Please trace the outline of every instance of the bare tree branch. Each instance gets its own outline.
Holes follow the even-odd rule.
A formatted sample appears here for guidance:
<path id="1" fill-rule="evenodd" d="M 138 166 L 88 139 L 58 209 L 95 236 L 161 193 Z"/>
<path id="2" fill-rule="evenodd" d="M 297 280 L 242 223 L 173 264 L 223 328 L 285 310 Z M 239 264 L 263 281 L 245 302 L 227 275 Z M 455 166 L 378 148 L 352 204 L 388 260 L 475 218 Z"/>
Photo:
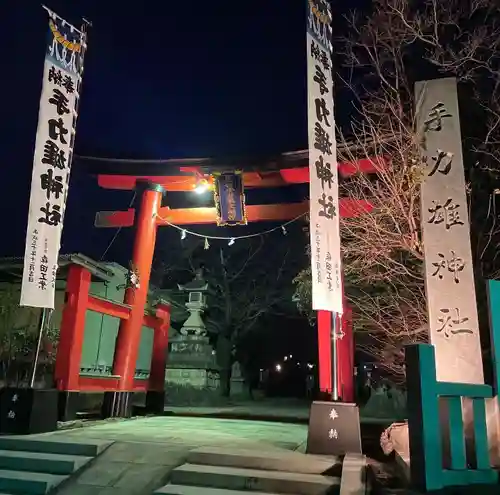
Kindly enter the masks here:
<path id="1" fill-rule="evenodd" d="M 356 11 L 346 16 L 347 34 L 335 41 L 337 57 L 336 88 L 354 97 L 354 116 L 348 129 L 337 129 L 339 159 L 356 164 L 360 159 L 371 160 L 377 169 L 376 177 L 359 173 L 341 186 L 341 195 L 351 199 L 362 199 L 371 203 L 373 209 L 369 213 L 341 220 L 342 248 L 347 296 L 353 307 L 357 344 L 398 378 L 404 377 L 403 346 L 409 343 L 426 341 L 428 332 L 424 289 L 423 248 L 420 233 L 420 184 L 425 164 L 421 161 L 415 123 L 414 84 L 416 80 L 453 76 L 471 97 L 461 100 L 461 113 L 473 110 L 479 113 L 474 129 L 465 133 L 466 169 L 470 183 L 468 187 L 476 263 L 482 276 L 500 276 L 500 266 L 496 247 L 500 238 L 500 227 L 490 180 L 499 180 L 500 168 L 500 4 L 491 0 L 451 0 L 445 3 L 434 0 L 373 0 L 369 15 L 364 18 Z M 310 308 L 311 274 L 308 268 L 296 277 L 296 297 L 302 310 Z M 468 120 L 463 118 L 463 135 Z"/>

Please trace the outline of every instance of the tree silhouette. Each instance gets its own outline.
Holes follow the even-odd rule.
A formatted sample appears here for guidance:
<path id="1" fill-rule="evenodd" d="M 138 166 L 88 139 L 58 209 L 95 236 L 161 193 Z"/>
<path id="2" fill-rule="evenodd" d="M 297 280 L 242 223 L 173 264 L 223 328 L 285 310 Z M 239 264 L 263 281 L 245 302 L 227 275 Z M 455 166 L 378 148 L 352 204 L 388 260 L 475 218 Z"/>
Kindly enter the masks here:
<path id="1" fill-rule="evenodd" d="M 236 241 L 229 246 L 227 242 L 211 241 L 211 245 L 205 250 L 205 239 L 188 236 L 183 242 L 182 255 L 178 258 L 169 260 L 168 276 L 164 278 L 163 287 L 173 287 L 178 283 L 184 283 L 192 278 L 197 268 L 202 267 L 204 279 L 208 282 L 207 307 L 203 318 L 212 341 L 215 346 L 217 362 L 220 374 L 222 395 L 229 396 L 231 368 L 235 360 L 247 361 L 243 341 L 249 338 L 251 333 L 259 330 L 259 325 L 265 316 L 280 314 L 287 315 L 298 313 L 292 301 L 293 293 L 293 281 L 303 262 L 303 240 L 300 229 L 291 227 L 289 235 L 285 237 L 281 231 L 264 236 L 260 236 Z M 240 362 L 243 368 L 251 366 L 249 362 Z"/>
<path id="2" fill-rule="evenodd" d="M 436 0 L 374 0 L 366 17 L 357 11 L 346 15 L 347 26 L 342 26 L 344 34 L 335 40 L 336 93 L 353 99 L 353 110 L 350 125 L 338 131 L 339 160 L 354 161 L 384 156 L 389 166 L 377 161 L 377 176 L 357 174 L 341 186 L 341 194 L 352 199 L 367 199 L 373 206 L 372 212 L 341 221 L 342 248 L 347 296 L 353 307 L 358 346 L 373 355 L 381 366 L 389 369 L 396 378 L 404 379 L 403 348 L 406 344 L 428 340 L 424 284 L 422 240 L 420 234 L 420 187 L 424 166 L 420 157 L 418 137 L 415 132 L 414 83 L 418 80 L 452 76 L 458 78 L 465 168 L 469 197 L 478 292 L 484 294 L 482 277 L 496 277 L 500 268 L 496 251 L 500 233 L 495 208 L 495 191 L 498 187 L 500 122 L 500 6 L 487 0 L 440 2 Z M 310 307 L 310 272 L 306 270 L 297 277 L 297 298 L 302 309 Z M 480 309 L 484 309 L 485 297 L 479 297 Z"/>

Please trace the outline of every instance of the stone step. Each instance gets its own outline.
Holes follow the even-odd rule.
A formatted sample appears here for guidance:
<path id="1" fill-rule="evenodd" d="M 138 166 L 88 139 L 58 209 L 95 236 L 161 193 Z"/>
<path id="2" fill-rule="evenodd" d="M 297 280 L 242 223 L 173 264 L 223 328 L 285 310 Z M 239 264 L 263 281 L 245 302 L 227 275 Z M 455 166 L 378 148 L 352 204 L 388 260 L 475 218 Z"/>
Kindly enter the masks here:
<path id="1" fill-rule="evenodd" d="M 187 457 L 187 463 L 194 464 L 243 468 L 272 471 L 282 471 L 306 474 L 331 474 L 332 469 L 337 465 L 340 470 L 340 459 L 334 457 L 318 456 L 290 451 L 281 450 L 261 451 L 253 449 L 238 449 L 230 450 L 222 448 L 216 448 L 208 447 L 192 450 Z"/>
<path id="2" fill-rule="evenodd" d="M 366 457 L 361 454 L 346 454 L 343 461 L 342 468 L 340 490 L 340 495 L 366 495 L 369 493 L 370 489 L 367 478 L 367 464 Z"/>
<path id="3" fill-rule="evenodd" d="M 68 475 L 76 471 L 91 460 L 92 457 L 44 453 L 8 450 L 0 450 L 0 469 L 22 471 L 27 471 L 60 475 Z"/>
<path id="4" fill-rule="evenodd" d="M 41 473 L 21 471 L 0 470 L 0 491 L 4 491 L 11 494 L 34 495 L 44 495 L 57 486 L 68 477 L 64 476 Z"/>
<path id="5" fill-rule="evenodd" d="M 55 440 L 53 436 L 48 437 L 20 436 L 0 436 L 0 450 L 22 451 L 29 452 L 46 453 L 79 456 L 94 457 L 98 455 L 108 447 L 112 442 L 101 441 L 97 440 L 90 442 L 71 441 L 62 439 Z"/>
<path id="6" fill-rule="evenodd" d="M 217 488 L 202 488 L 194 486 L 174 485 L 169 484 L 153 493 L 156 495 L 200 495 L 201 492 L 204 495 L 248 495 L 248 490 L 229 490 Z M 252 495 L 280 495 L 276 493 L 260 492 L 251 491 Z"/>
<path id="7" fill-rule="evenodd" d="M 340 485 L 340 479 L 316 474 L 303 474 L 291 472 L 283 472 L 227 467 L 185 464 L 171 471 L 170 480 L 172 484 L 204 487 L 266 492 L 285 494 L 304 495 L 315 495 L 326 491 L 332 487 Z"/>

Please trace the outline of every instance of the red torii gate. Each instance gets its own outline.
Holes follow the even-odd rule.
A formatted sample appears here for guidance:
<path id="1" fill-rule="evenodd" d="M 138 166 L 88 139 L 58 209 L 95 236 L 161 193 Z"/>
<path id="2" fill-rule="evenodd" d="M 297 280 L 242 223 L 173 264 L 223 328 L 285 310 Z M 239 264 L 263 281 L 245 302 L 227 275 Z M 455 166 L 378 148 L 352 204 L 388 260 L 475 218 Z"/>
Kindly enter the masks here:
<path id="1" fill-rule="evenodd" d="M 279 160 L 266 166 L 254 167 L 219 165 L 208 159 L 167 160 L 150 165 L 126 160 L 104 161 L 106 165 L 97 167 L 98 183 L 102 188 L 127 190 L 142 189 L 138 212 L 131 208 L 125 211 L 99 212 L 96 216 L 96 227 L 106 228 L 135 226 L 136 232 L 132 260 L 140 275 L 140 286 L 127 289 L 124 302 L 131 307 L 129 318 L 122 322 L 116 344 L 113 375 L 129 378 L 120 380 L 120 390 L 114 394 L 128 394 L 132 391 L 127 387 L 133 376 L 138 350 L 156 237 L 156 227 L 166 224 L 164 220 L 176 225 L 212 224 L 216 223 L 216 208 L 199 208 L 171 209 L 167 206 L 161 207 L 162 194 L 166 191 L 177 191 L 191 192 L 203 181 L 210 181 L 212 171 L 243 170 L 243 181 L 245 189 L 287 186 L 309 183 L 308 151 L 283 154 Z M 348 307 L 341 326 L 342 339 L 336 339 L 338 362 L 336 362 L 339 394 L 344 402 L 354 402 L 354 346 L 350 311 Z M 332 320 L 330 312 L 320 311 L 318 317 L 319 373 L 320 391 L 327 393 L 332 393 L 332 334 Z M 297 203 L 264 205 L 247 205 L 246 212 L 248 221 L 288 221 L 309 211 L 309 201 Z M 375 173 L 377 160 L 363 159 L 356 162 L 343 162 L 338 164 L 340 177 L 346 178 L 356 173 Z M 371 210 L 371 205 L 365 201 L 340 198 L 339 209 L 341 217 L 352 217 Z M 122 403 L 125 398 L 117 396 L 116 403 Z M 143 175 L 145 167 L 149 170 L 147 175 Z"/>

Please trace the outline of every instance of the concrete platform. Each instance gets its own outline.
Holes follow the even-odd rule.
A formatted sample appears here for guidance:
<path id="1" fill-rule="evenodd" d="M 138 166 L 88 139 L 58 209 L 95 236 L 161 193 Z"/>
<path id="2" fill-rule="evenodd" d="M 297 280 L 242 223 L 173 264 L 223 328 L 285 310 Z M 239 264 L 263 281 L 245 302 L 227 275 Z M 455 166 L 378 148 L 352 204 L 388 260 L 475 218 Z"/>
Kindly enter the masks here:
<path id="1" fill-rule="evenodd" d="M 299 473 L 270 471 L 239 468 L 185 464 L 171 471 L 170 482 L 175 485 L 197 486 L 201 490 L 208 488 L 255 491 L 274 493 L 302 495 L 317 495 L 340 485 L 340 479 L 314 474 L 303 474 Z"/>
<path id="2" fill-rule="evenodd" d="M 369 489 L 367 481 L 367 463 L 365 455 L 353 454 L 347 454 L 344 458 L 342 465 L 341 481 L 340 486 L 340 495 L 367 495 Z"/>
<path id="3" fill-rule="evenodd" d="M 215 488 L 203 488 L 191 486 L 173 485 L 167 485 L 154 493 L 157 495 L 200 495 L 201 491 L 205 495 L 247 495 L 250 493 L 246 490 L 230 490 Z M 280 495 L 277 493 L 268 493 L 251 491 L 252 495 Z"/>
<path id="4" fill-rule="evenodd" d="M 40 473 L 20 471 L 0 470 L 0 489 L 8 493 L 44 495 L 56 487 L 66 479 L 66 476 L 63 476 Z"/>
<path id="5" fill-rule="evenodd" d="M 27 471 L 60 475 L 68 475 L 76 471 L 92 460 L 92 457 L 57 454 L 30 452 L 0 450 L 0 469 L 8 470 Z"/>
<path id="6" fill-rule="evenodd" d="M 334 467 L 340 464 L 340 459 L 332 457 L 309 455 L 292 451 L 274 450 L 264 451 L 251 449 L 205 448 L 201 448 L 190 451 L 186 461 L 191 464 L 205 465 L 242 468 L 262 470 L 299 473 L 304 474 L 329 474 Z"/>
<path id="7" fill-rule="evenodd" d="M 22 436 L 0 436 L 0 450 L 21 451 L 46 453 L 93 457 L 98 455 L 111 445 L 112 441 L 95 439 L 89 440 L 83 440 L 69 436 L 66 437 L 61 435 L 55 436 L 54 432 L 50 434 Z"/>
<path id="8" fill-rule="evenodd" d="M 55 438 L 50 434 L 22 436 L 0 436 L 0 492 L 22 495 L 44 495 L 69 479 L 69 477 L 80 470 L 111 445 L 110 441 L 80 441 L 69 438 Z"/>

